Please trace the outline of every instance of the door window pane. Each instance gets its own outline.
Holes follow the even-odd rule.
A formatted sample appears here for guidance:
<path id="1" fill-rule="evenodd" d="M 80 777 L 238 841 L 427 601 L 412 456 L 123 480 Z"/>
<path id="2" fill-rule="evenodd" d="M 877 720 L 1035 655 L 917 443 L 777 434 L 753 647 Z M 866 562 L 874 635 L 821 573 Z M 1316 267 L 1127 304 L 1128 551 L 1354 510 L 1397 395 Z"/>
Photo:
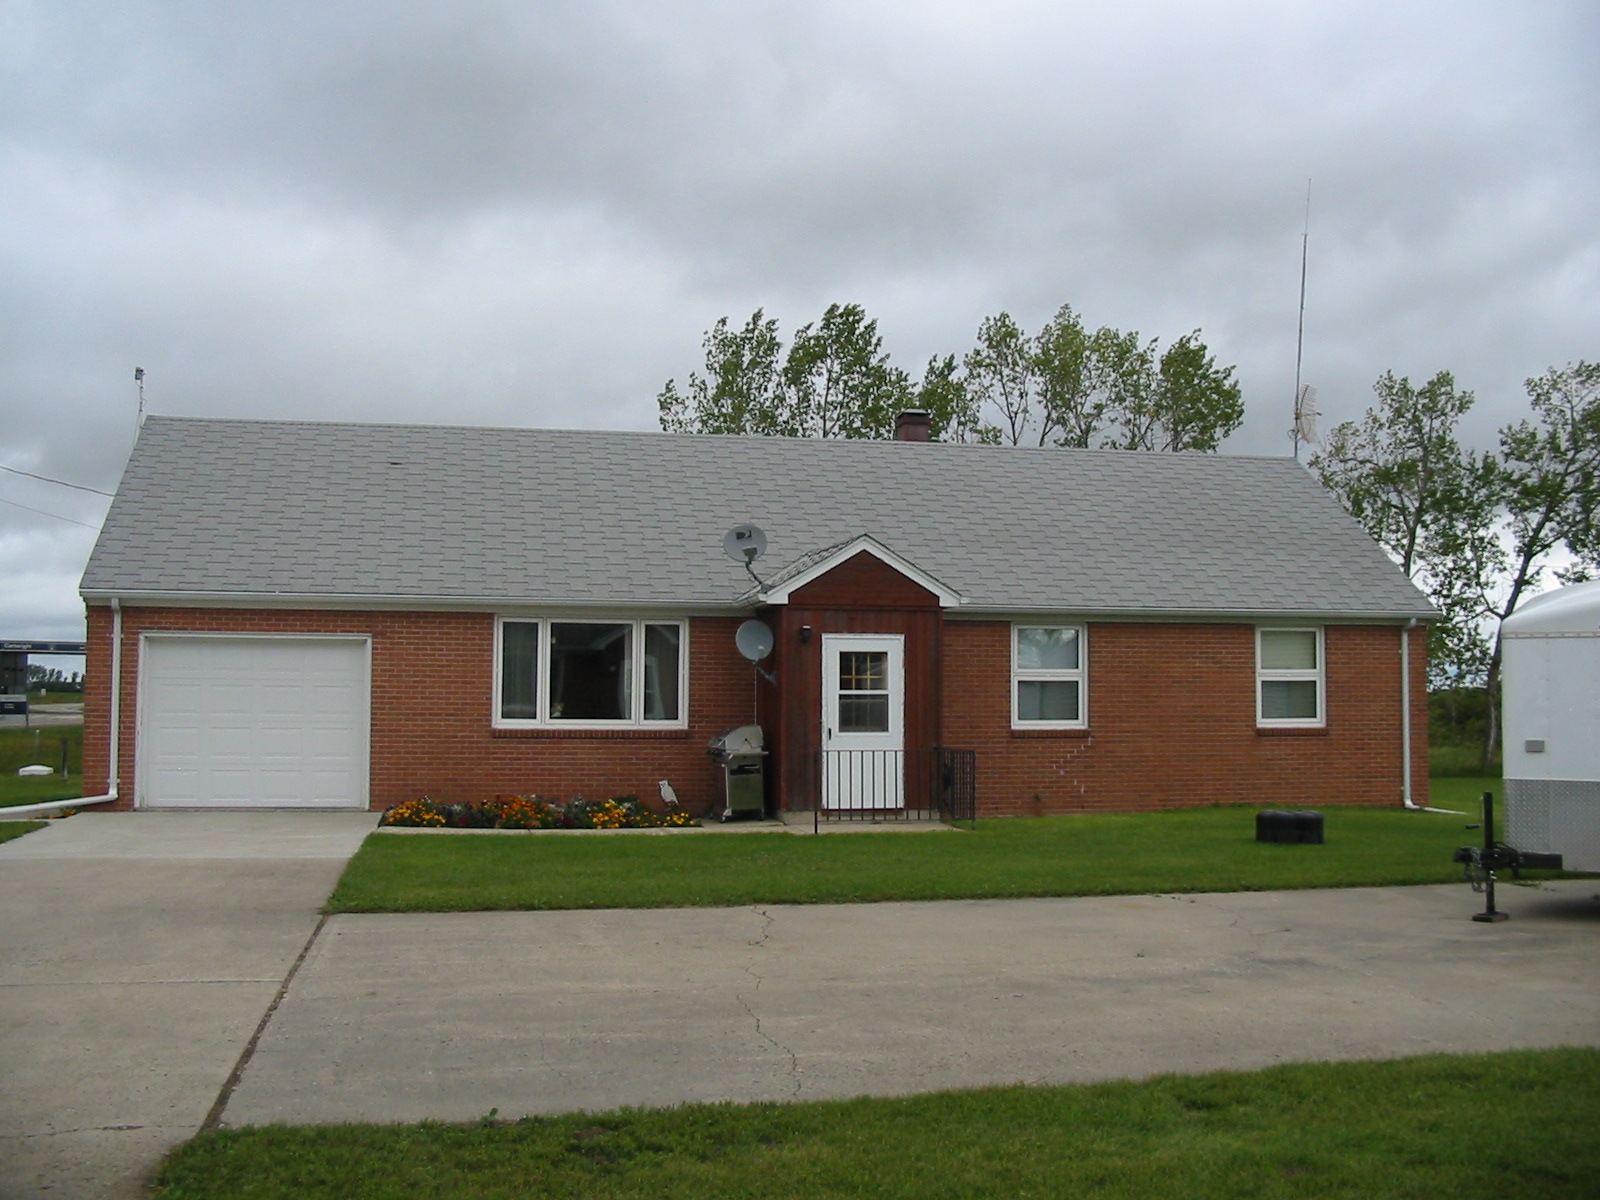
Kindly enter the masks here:
<path id="1" fill-rule="evenodd" d="M 555 720 L 596 720 L 623 721 L 630 717 L 632 636 L 632 624 L 551 622 L 550 630 L 550 719 Z"/>
<path id="2" fill-rule="evenodd" d="M 882 691 L 887 689 L 887 653 L 879 651 L 846 651 L 839 654 L 839 686 L 842 691 Z"/>
<path id="3" fill-rule="evenodd" d="M 1017 709 L 1018 719 L 1025 721 L 1078 721 L 1080 716 L 1079 689 L 1077 681 L 1048 681 L 1024 680 L 1018 682 Z"/>
<path id="4" fill-rule="evenodd" d="M 838 697 L 840 733 L 879 733 L 889 731 L 889 698 L 887 694 L 846 694 Z"/>

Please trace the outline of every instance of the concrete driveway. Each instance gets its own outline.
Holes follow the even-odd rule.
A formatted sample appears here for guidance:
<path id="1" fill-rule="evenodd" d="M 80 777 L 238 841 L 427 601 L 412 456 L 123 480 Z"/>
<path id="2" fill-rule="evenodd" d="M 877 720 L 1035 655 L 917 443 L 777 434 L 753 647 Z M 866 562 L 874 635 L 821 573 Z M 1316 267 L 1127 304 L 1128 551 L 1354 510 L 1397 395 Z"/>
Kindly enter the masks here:
<path id="1" fill-rule="evenodd" d="M 0 846 L 0 997 L 0 1195 L 8 1200 L 134 1198 L 164 1152 L 197 1132 L 318 922 L 318 912 L 347 860 L 378 818 L 368 813 L 163 813 L 103 814 L 86 812 Z"/>
<path id="2" fill-rule="evenodd" d="M 908 1092 L 985 1083 L 1074 1081 L 1281 1062 L 1600 1042 L 1600 904 L 1595 880 L 1500 890 L 1510 923 L 1483 926 L 1466 919 L 1480 905 L 1464 886 L 1196 896 L 687 910 L 338 916 L 319 924 L 318 910 L 375 815 L 316 813 L 82 814 L 0 847 L 0 988 L 0 1197 L 133 1200 L 162 1154 L 206 1123 L 444 1119 L 715 1099 L 774 1100 Z"/>
<path id="3" fill-rule="evenodd" d="M 1510 922 L 1487 926 L 1467 919 L 1482 903 L 1464 886 L 1209 895 L 690 910 L 337 916 L 325 923 L 221 1114 L 224 1125 L 287 1121 L 413 1121 L 709 1100 L 792 1100 L 1021 1082 L 1068 1082 L 1281 1063 L 1600 1042 L 1600 905 L 1593 880 L 1499 890 Z"/>

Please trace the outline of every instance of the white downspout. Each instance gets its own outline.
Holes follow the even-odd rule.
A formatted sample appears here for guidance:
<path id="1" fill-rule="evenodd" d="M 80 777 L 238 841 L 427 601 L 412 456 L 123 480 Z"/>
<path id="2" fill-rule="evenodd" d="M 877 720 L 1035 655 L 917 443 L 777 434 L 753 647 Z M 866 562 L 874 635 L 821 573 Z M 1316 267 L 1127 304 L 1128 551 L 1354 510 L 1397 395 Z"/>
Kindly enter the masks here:
<path id="1" fill-rule="evenodd" d="M 120 707 L 122 639 L 122 614 L 119 599 L 113 596 L 110 602 L 113 618 L 111 665 L 111 689 L 109 711 L 109 755 L 108 789 L 105 794 L 92 797 L 65 799 L 29 805 L 0 808 L 0 819 L 9 819 L 35 813 L 47 812 L 65 808 L 76 808 L 112 802 L 118 799 L 120 731 Z"/>
<path id="2" fill-rule="evenodd" d="M 1402 781 L 1402 795 L 1404 808 L 1408 810 L 1466 815 L 1458 811 L 1417 805 L 1413 799 L 1412 776 L 1412 733 L 1409 640 L 1410 631 L 1419 624 L 1414 617 L 1400 631 L 1401 683 Z"/>

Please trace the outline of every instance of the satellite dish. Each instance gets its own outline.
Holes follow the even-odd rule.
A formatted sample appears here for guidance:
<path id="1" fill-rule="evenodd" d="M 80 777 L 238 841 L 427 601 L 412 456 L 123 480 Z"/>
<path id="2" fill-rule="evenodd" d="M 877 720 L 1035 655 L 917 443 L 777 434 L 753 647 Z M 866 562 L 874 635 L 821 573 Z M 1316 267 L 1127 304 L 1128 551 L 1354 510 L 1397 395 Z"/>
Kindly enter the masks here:
<path id="1" fill-rule="evenodd" d="M 757 619 L 750 619 L 742 623 L 736 633 L 736 646 L 742 656 L 753 662 L 758 662 L 770 654 L 774 645 L 774 636 L 770 628 Z"/>
<path id="2" fill-rule="evenodd" d="M 752 524 L 742 524 L 734 527 L 725 534 L 723 541 L 724 552 L 731 558 L 748 566 L 761 556 L 767 548 L 766 534 L 757 526 Z"/>
<path id="3" fill-rule="evenodd" d="M 1318 441 L 1317 423 L 1316 419 L 1319 414 L 1315 407 L 1317 389 L 1308 384 L 1301 387 L 1297 396 L 1295 408 L 1296 435 L 1301 442 L 1314 443 Z"/>

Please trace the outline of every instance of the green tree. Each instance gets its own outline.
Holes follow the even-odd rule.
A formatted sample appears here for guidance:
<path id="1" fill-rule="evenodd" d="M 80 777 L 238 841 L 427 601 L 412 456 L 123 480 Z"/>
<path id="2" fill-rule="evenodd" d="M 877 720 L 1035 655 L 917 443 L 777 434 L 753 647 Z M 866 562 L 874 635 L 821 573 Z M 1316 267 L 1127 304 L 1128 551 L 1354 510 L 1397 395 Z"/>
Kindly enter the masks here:
<path id="1" fill-rule="evenodd" d="M 670 379 L 658 396 L 661 429 L 671 432 L 773 435 L 803 437 L 892 438 L 896 414 L 915 405 L 920 394 L 904 371 L 889 364 L 876 323 L 856 304 L 831 304 L 819 321 L 799 328 L 786 351 L 775 321 L 758 309 L 740 329 L 731 329 L 728 318 L 720 318 L 704 338 L 705 372 L 690 374 L 685 387 Z M 934 370 L 922 385 L 928 402 L 940 405 L 936 421 L 960 425 L 970 407 L 951 372 Z"/>
<path id="2" fill-rule="evenodd" d="M 916 407 L 929 413 L 932 438 L 937 440 L 955 442 L 999 442 L 999 430 L 982 425 L 976 400 L 968 389 L 961 365 L 954 355 L 931 357 L 916 393 Z"/>
<path id="3" fill-rule="evenodd" d="M 1477 456 L 1461 447 L 1457 435 L 1458 422 L 1474 403 L 1473 393 L 1457 389 L 1451 373 L 1443 370 L 1419 388 L 1408 379 L 1387 372 L 1373 386 L 1379 402 L 1359 423 L 1348 422 L 1330 429 L 1324 449 L 1311 459 L 1310 466 L 1377 543 L 1390 553 L 1440 610 L 1443 617 L 1430 628 L 1429 667 L 1431 686 L 1465 683 L 1481 686 L 1489 657 L 1483 629 L 1483 596 L 1501 569 L 1497 524 L 1501 508 L 1498 470 L 1492 456 Z"/>
<path id="4" fill-rule="evenodd" d="M 705 374 L 690 373 L 687 387 L 682 391 L 670 379 L 658 397 L 661 427 L 668 432 L 764 434 L 778 433 L 785 418 L 781 401 L 779 361 L 782 350 L 775 319 L 768 319 L 759 308 L 739 331 L 730 330 L 727 317 L 720 318 L 704 338 Z"/>
<path id="5" fill-rule="evenodd" d="M 704 339 L 705 367 L 681 386 L 669 380 L 658 397 L 661 427 L 667 431 L 856 438 L 890 438 L 899 412 L 916 406 L 930 413 L 933 436 L 941 440 L 1134 449 L 1213 450 L 1243 419 L 1232 367 L 1218 367 L 1196 330 L 1157 355 L 1158 342 L 1104 327 L 1090 334 L 1072 308 L 1064 305 L 1036 336 L 1030 336 L 1007 311 L 981 321 L 975 347 L 963 356 L 932 356 L 919 384 L 890 363 L 875 321 L 857 304 L 831 304 L 818 322 L 800 327 L 786 352 L 774 321 L 759 310 L 738 330 L 722 317 Z"/>
<path id="6" fill-rule="evenodd" d="M 1419 389 L 1389 373 L 1375 384 L 1380 403 L 1359 422 L 1336 426 L 1311 465 L 1365 528 L 1429 594 L 1443 616 L 1430 633 L 1430 683 L 1435 687 L 1482 687 L 1486 701 L 1484 765 L 1491 763 L 1499 743 L 1500 624 L 1539 585 L 1558 550 L 1571 557 L 1557 577 L 1569 583 L 1600 571 L 1595 525 L 1600 503 L 1600 365 L 1580 362 L 1525 381 L 1532 415 L 1500 429 L 1498 452 L 1477 453 L 1461 448 L 1455 429 L 1474 399 L 1442 371 Z"/>
<path id="7" fill-rule="evenodd" d="M 1394 555 L 1408 575 L 1417 574 L 1426 530 L 1450 519 L 1446 502 L 1460 490 L 1456 479 L 1465 458 L 1456 433 L 1460 418 L 1475 402 L 1472 392 L 1457 390 L 1451 373 L 1443 370 L 1419 389 L 1408 378 L 1386 373 L 1373 385 L 1380 402 L 1359 421 L 1342 423 L 1329 431 L 1324 449 L 1312 457 L 1310 465 L 1372 537 Z"/>
<path id="8" fill-rule="evenodd" d="M 1525 381 L 1533 416 L 1500 429 L 1499 483 L 1506 514 L 1509 568 L 1499 590 L 1486 593 L 1485 609 L 1497 624 L 1486 676 L 1489 727 L 1484 757 L 1489 762 L 1498 746 L 1501 648 L 1498 623 L 1513 612 L 1524 596 L 1539 585 L 1552 553 L 1563 548 L 1573 560 L 1557 577 L 1568 583 L 1588 578 L 1600 567 L 1600 548 L 1595 539 L 1595 513 L 1600 507 L 1600 364 L 1579 362 Z"/>
<path id="9" fill-rule="evenodd" d="M 1155 388 L 1156 438 L 1142 449 L 1217 451 L 1220 442 L 1240 426 L 1245 415 L 1240 386 L 1233 378 L 1233 366 L 1219 367 L 1197 330 L 1178 338 L 1160 357 Z"/>
<path id="10" fill-rule="evenodd" d="M 1086 332 L 1080 317 L 1069 305 L 1063 305 L 1034 339 L 1033 353 L 1038 380 L 1038 393 L 1045 424 L 1059 433 L 1056 445 L 1085 448 L 1097 445 L 1106 417 L 1107 403 L 1103 392 L 1096 388 L 1096 336 Z"/>
<path id="11" fill-rule="evenodd" d="M 1101 444 L 1112 449 L 1153 449 L 1155 432 L 1159 419 L 1158 409 L 1156 359 L 1157 340 L 1144 343 L 1137 331 L 1126 332 L 1103 326 L 1091 338 L 1092 373 L 1107 425 Z"/>
<path id="12" fill-rule="evenodd" d="M 1008 444 L 1017 445 L 1036 436 L 1038 445 L 1044 445 L 1053 427 L 1051 414 L 1042 410 L 1039 400 L 1038 360 L 1034 342 L 1006 311 L 984 319 L 977 332 L 977 346 L 963 358 L 967 391 L 979 408 L 987 405 L 999 414 L 998 437 Z"/>
<path id="13" fill-rule="evenodd" d="M 782 369 L 786 419 L 780 433 L 827 438 L 892 438 L 897 414 L 912 406 L 912 387 L 907 373 L 890 365 L 874 320 L 867 318 L 861 305 L 830 304 L 819 323 L 802 326 L 795 334 Z"/>

